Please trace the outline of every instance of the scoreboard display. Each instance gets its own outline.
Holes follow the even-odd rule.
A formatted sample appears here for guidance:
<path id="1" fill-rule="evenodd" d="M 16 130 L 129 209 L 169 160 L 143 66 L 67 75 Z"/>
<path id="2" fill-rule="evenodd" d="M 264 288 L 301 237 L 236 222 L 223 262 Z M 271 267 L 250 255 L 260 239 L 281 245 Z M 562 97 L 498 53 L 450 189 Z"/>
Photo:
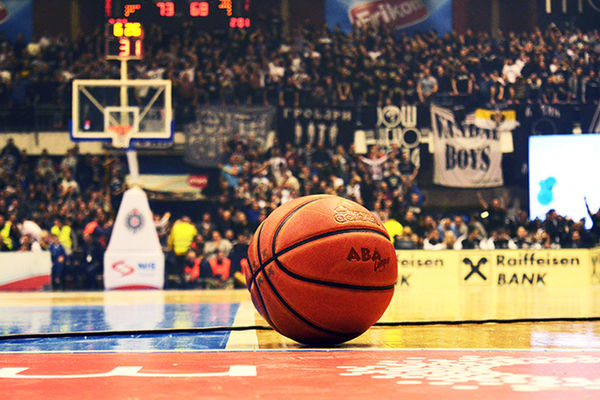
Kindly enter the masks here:
<path id="1" fill-rule="evenodd" d="M 240 29 L 252 28 L 253 0 L 203 0 L 199 1 L 185 0 L 172 0 L 168 1 L 150 0 L 105 0 L 105 14 L 108 19 L 126 18 L 129 22 L 140 22 L 144 24 L 158 24 L 162 26 L 182 23 L 186 21 L 192 21 L 197 28 L 209 30 Z"/>
<path id="2" fill-rule="evenodd" d="M 161 1 L 157 0 L 104 0 L 104 12 L 107 20 L 106 31 L 107 42 L 106 51 L 108 56 L 143 58 L 143 41 L 145 33 L 152 26 L 159 26 L 165 33 L 174 33 L 189 21 L 195 29 L 206 31 L 224 31 L 234 29 L 251 29 L 253 21 L 253 0 L 204 0 L 200 1 L 182 0 Z"/>

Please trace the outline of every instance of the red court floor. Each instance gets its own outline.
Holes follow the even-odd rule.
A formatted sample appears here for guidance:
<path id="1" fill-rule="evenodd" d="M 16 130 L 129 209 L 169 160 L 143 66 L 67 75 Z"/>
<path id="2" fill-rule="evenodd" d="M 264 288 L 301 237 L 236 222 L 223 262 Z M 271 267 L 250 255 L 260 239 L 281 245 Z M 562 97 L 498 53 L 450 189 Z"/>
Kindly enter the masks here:
<path id="1" fill-rule="evenodd" d="M 400 288 L 380 323 L 350 342 L 330 348 L 313 348 L 300 345 L 272 331 L 255 311 L 245 290 L 219 291 L 134 291 L 79 293 L 0 293 L 0 399 L 159 399 L 163 398 L 250 399 L 363 399 L 367 398 L 456 399 L 504 398 L 585 399 L 600 398 L 600 324 L 593 315 L 600 315 L 596 288 L 557 292 L 544 288 L 532 298 L 531 292 L 516 290 L 498 300 L 486 298 L 483 291 L 435 293 Z M 522 319 L 528 314 L 536 319 L 507 323 L 478 323 L 487 319 Z M 560 320 L 559 315 L 570 315 L 569 319 Z"/>

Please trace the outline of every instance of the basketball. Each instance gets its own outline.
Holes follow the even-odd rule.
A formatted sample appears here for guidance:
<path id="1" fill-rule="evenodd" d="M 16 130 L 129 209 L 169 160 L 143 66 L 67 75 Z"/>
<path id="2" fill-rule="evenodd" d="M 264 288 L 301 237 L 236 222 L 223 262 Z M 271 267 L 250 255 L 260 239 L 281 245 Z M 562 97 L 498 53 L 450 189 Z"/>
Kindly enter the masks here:
<path id="1" fill-rule="evenodd" d="M 311 195 L 291 200 L 274 210 L 260 225 L 255 232 L 248 251 L 250 266 L 245 271 L 247 286 L 256 309 L 275 330 L 287 337 L 304 344 L 333 344 L 345 342 L 362 334 L 380 318 L 391 301 L 397 276 L 397 264 L 395 250 L 381 221 L 364 207 L 352 201 L 332 195 Z"/>

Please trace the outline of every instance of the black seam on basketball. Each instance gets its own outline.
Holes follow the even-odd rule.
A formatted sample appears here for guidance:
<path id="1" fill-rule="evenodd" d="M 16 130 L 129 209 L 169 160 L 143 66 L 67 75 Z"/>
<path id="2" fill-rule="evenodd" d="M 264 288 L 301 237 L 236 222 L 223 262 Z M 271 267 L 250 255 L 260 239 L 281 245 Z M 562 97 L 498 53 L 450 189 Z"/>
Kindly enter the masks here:
<path id="1" fill-rule="evenodd" d="M 271 262 L 272 262 L 274 257 L 269 258 L 264 264 L 261 260 L 260 249 L 260 233 L 261 235 L 263 225 L 261 223 L 261 227 L 258 234 L 257 243 L 257 247 L 259 266 L 255 272 L 253 271 L 250 283 L 249 282 L 248 288 L 250 289 L 254 283 L 257 275 Z M 321 199 L 315 199 L 301 204 L 291 211 L 280 223 L 272 239 L 273 247 L 272 253 L 274 254 L 275 248 L 274 244 L 276 237 L 284 223 L 288 220 L 288 218 L 301 208 L 311 203 Z"/>
<path id="2" fill-rule="evenodd" d="M 324 233 L 305 239 L 287 247 L 279 252 L 273 257 L 265 261 L 265 265 L 267 265 L 274 260 L 282 272 L 295 279 L 317 284 L 325 286 L 355 290 L 376 291 L 382 291 L 389 290 L 395 287 L 395 284 L 380 286 L 370 286 L 346 284 L 319 280 L 312 278 L 305 277 L 302 275 L 295 273 L 284 267 L 278 259 L 278 257 L 294 249 L 303 245 L 323 238 L 347 233 L 366 232 L 375 233 L 384 236 L 387 240 L 388 236 L 377 230 L 368 228 L 348 228 Z"/>
<path id="3" fill-rule="evenodd" d="M 317 240 L 327 237 L 345 233 L 368 232 L 378 234 L 389 240 L 388 235 L 378 230 L 370 228 L 343 228 L 335 230 L 326 232 L 304 239 L 289 246 L 283 249 L 277 253 L 272 257 L 264 262 L 267 264 L 276 258 L 294 249 L 303 245 L 311 242 Z"/>
<path id="4" fill-rule="evenodd" d="M 256 249 L 258 261 L 259 265 L 256 271 L 251 270 L 251 278 L 249 283 L 248 284 L 248 289 L 251 290 L 253 284 L 256 278 L 256 277 L 261 270 L 264 269 L 264 266 L 261 259 L 260 248 L 260 240 L 261 234 L 264 224 L 261 223 L 258 230 L 256 244 Z"/>
<path id="5" fill-rule="evenodd" d="M 252 271 L 252 277 L 249 285 L 248 286 L 249 292 L 251 293 L 252 286 L 255 281 L 258 274 L 264 267 L 261 263 L 260 246 L 260 238 L 263 226 L 262 223 L 257 235 L 257 249 L 256 247 L 259 263 L 259 267 L 256 272 Z M 262 305 L 264 312 L 264 317 L 267 321 L 272 327 L 276 328 L 276 326 L 271 319 L 261 292 L 258 284 L 256 282 L 256 292 Z"/>
<path id="6" fill-rule="evenodd" d="M 274 261 L 282 272 L 291 277 L 298 280 L 302 281 L 316 284 L 324 286 L 337 288 L 354 290 L 375 291 L 381 291 L 390 290 L 394 288 L 395 284 L 386 285 L 382 286 L 368 286 L 347 284 L 320 280 L 312 278 L 305 277 L 301 275 L 295 273 L 284 267 L 282 263 L 276 258 Z"/>
<path id="7" fill-rule="evenodd" d="M 263 273 L 263 275 L 270 287 L 273 293 L 286 308 L 295 316 L 303 322 L 309 326 L 315 329 L 328 334 L 345 338 L 351 336 L 356 336 L 360 334 L 360 332 L 351 332 L 345 333 L 333 331 L 329 330 L 318 325 L 308 320 L 287 303 L 283 297 L 279 293 L 269 278 L 267 274 Z"/>
<path id="8" fill-rule="evenodd" d="M 272 257 L 261 263 L 255 274 L 253 273 L 249 288 L 251 287 L 257 274 L 263 271 L 266 266 L 275 260 L 280 256 L 294 249 L 307 243 L 327 237 L 346 233 L 365 232 L 376 233 L 388 239 L 387 235 L 375 229 L 367 228 L 345 228 L 323 233 L 303 240 L 293 244 L 283 249 Z M 364 290 L 388 290 L 396 285 L 394 284 L 390 285 L 380 286 L 367 286 L 353 285 L 343 286 L 346 288 Z M 299 279 L 330 286 L 341 287 L 329 282 L 315 280 L 310 278 L 306 278 L 301 275 L 295 274 L 297 276 L 293 276 L 292 273 L 288 274 L 288 275 Z M 287 273 L 288 269 L 282 269 L 282 272 Z"/>
<path id="9" fill-rule="evenodd" d="M 276 253 L 276 240 L 279 233 L 283 227 L 284 225 L 291 217 L 293 215 L 299 210 L 305 206 L 306 206 L 323 198 L 319 198 L 307 202 L 300 205 L 293 210 L 281 221 L 274 234 L 272 240 L 272 254 L 275 259 L 277 258 Z"/>

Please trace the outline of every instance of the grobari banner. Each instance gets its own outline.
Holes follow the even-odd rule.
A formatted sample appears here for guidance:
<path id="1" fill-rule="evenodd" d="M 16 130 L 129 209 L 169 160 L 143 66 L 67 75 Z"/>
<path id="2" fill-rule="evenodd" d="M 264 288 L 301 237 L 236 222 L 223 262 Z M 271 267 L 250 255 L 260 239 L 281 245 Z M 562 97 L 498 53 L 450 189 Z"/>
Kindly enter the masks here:
<path id="1" fill-rule="evenodd" d="M 384 107 L 368 106 L 331 106 L 309 107 L 279 107 L 277 113 L 277 132 L 280 143 L 292 143 L 298 146 L 313 145 L 320 141 L 330 148 L 340 144 L 347 147 L 353 144 L 359 153 L 364 153 L 369 145 L 377 145 L 383 148 L 388 148 L 392 145 L 413 150 L 418 147 L 421 140 L 421 127 L 429 125 L 429 109 L 423 106 L 411 105 L 398 106 L 394 105 L 389 105 Z"/>
<path id="2" fill-rule="evenodd" d="M 196 121 L 185 126 L 184 130 L 186 137 L 186 146 L 184 160 L 193 165 L 203 167 L 215 167 L 226 160 L 222 159 L 225 144 L 235 133 L 239 134 L 240 139 L 245 140 L 251 137 L 259 146 L 266 147 L 269 133 L 272 129 L 275 112 L 275 108 L 256 106 L 226 106 L 220 107 L 213 106 L 200 109 L 196 114 Z"/>
<path id="3" fill-rule="evenodd" d="M 501 139 L 504 133 L 512 131 L 518 125 L 514 111 L 505 111 L 493 112 L 489 110 L 478 110 L 474 113 L 467 115 L 461 122 L 452 110 L 433 105 L 431 109 L 431 117 L 434 151 L 434 184 L 451 187 L 470 188 L 496 187 L 503 185 L 502 162 L 502 144 Z"/>
<path id="4" fill-rule="evenodd" d="M 358 111 L 357 107 L 350 107 L 322 106 L 312 107 L 308 106 L 306 107 L 279 107 L 277 114 L 277 127 L 278 137 L 281 143 L 292 143 L 297 146 L 314 145 L 319 142 L 323 142 L 325 146 L 332 147 L 341 144 L 348 147 L 352 142 L 357 123 L 357 119 Z"/>
<path id="5" fill-rule="evenodd" d="M 410 32 L 429 31 L 434 30 L 440 34 L 450 32 L 452 28 L 452 0 L 447 0 L 326 0 L 326 20 L 330 27 L 338 26 L 345 32 L 351 31 L 352 27 L 361 27 L 367 25 L 377 26 L 382 25 L 390 26 L 398 31 Z"/>

